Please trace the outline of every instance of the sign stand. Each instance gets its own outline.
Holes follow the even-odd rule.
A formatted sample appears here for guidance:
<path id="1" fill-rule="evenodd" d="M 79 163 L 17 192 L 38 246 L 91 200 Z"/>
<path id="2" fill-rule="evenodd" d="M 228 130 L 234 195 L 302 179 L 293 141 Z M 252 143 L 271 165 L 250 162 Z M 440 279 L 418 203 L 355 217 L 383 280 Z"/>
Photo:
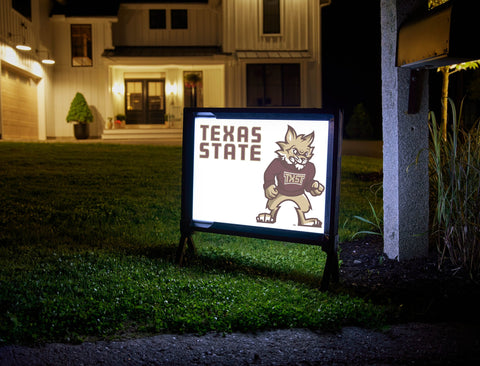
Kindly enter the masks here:
<path id="1" fill-rule="evenodd" d="M 192 236 L 194 232 L 199 231 L 321 246 L 327 256 L 320 286 L 321 291 L 328 290 L 330 282 L 339 282 L 338 243 L 338 216 L 340 184 L 341 138 L 343 112 L 331 113 L 323 110 L 296 108 L 285 109 L 185 108 L 184 113 L 182 167 L 182 212 L 180 224 L 181 236 L 176 255 L 177 263 L 181 266 L 188 255 L 197 255 Z M 298 225 L 293 214 L 284 222 L 285 215 L 277 222 L 277 213 L 282 203 L 289 200 L 296 204 Z M 325 188 L 325 205 L 308 218 L 304 216 L 311 208 L 307 192 L 313 197 L 321 195 Z M 258 202 L 263 206 L 266 197 L 268 203 L 262 211 Z M 235 169 L 235 176 L 241 178 L 233 179 L 230 169 Z M 318 158 L 312 158 L 315 145 Z M 271 186 L 283 188 L 272 192 Z M 278 141 L 269 140 L 273 134 Z M 265 194 L 258 193 L 263 187 Z M 305 229 L 300 226 L 314 226 Z M 283 134 L 278 134 L 280 128 Z"/>
<path id="2" fill-rule="evenodd" d="M 320 290 L 327 291 L 329 287 L 330 280 L 335 283 L 338 283 L 339 279 L 339 267 L 338 260 L 337 247 L 336 243 L 332 247 L 327 249 L 323 248 L 326 253 L 327 253 L 327 257 L 324 272 L 322 277 Z"/>
<path id="3" fill-rule="evenodd" d="M 197 252 L 194 244 L 192 238 L 191 232 L 183 232 L 182 230 L 180 242 L 178 247 L 177 250 L 176 260 L 179 265 L 182 267 L 186 252 L 195 256 L 196 256 Z"/>

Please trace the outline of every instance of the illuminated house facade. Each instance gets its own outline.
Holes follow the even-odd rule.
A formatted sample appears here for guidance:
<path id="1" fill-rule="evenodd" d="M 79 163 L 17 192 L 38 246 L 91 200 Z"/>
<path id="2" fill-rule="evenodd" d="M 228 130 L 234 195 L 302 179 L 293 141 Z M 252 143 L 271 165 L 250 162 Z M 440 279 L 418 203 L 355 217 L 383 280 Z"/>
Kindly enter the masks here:
<path id="1" fill-rule="evenodd" d="M 1 0 L 0 15 L 1 101 L 0 126 L 3 139 L 27 138 L 36 139 L 73 138 L 73 128 L 65 120 L 71 102 L 77 91 L 84 95 L 94 115 L 94 121 L 90 126 L 90 136 L 107 139 L 122 138 L 159 138 L 173 130 L 180 131 L 183 108 L 188 106 L 209 107 L 321 107 L 321 9 L 330 0 L 242 0 L 120 1 L 113 6 L 99 10 L 83 2 L 67 1 L 68 6 L 62 6 L 60 2 L 48 0 Z M 126 120 L 121 129 L 110 129 L 110 120 L 115 121 L 118 115 L 124 115 Z M 27 43 L 33 48 L 29 51 L 16 50 L 17 43 Z M 54 65 L 42 64 L 44 58 L 56 60 Z"/>

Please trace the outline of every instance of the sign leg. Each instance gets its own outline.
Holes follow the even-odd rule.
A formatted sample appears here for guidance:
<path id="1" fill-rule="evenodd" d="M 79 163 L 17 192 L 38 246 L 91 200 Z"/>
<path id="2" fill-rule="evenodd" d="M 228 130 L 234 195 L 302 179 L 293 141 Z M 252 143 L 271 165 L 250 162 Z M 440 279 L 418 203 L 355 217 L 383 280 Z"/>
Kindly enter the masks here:
<path id="1" fill-rule="evenodd" d="M 193 255 L 196 255 L 196 249 L 193 242 L 192 238 L 190 234 L 182 234 L 179 245 L 177 251 L 176 262 L 181 266 L 185 257 L 186 251 Z"/>
<path id="2" fill-rule="evenodd" d="M 335 283 L 338 283 L 339 279 L 339 274 L 338 255 L 336 250 L 328 250 L 327 253 L 327 257 L 324 272 L 321 283 L 321 290 L 324 291 L 328 290 L 329 286 L 330 280 Z"/>

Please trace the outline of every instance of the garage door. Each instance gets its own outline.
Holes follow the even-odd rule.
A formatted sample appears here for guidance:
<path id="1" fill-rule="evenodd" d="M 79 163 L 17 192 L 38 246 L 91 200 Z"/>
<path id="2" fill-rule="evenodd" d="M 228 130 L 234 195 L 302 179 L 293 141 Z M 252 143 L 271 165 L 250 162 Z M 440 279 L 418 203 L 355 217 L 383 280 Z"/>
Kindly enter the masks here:
<path id="1" fill-rule="evenodd" d="M 7 139 L 38 139 L 37 91 L 37 85 L 34 79 L 27 74 L 2 64 L 2 68 L 0 85 L 1 103 L 1 128 L 2 138 Z"/>

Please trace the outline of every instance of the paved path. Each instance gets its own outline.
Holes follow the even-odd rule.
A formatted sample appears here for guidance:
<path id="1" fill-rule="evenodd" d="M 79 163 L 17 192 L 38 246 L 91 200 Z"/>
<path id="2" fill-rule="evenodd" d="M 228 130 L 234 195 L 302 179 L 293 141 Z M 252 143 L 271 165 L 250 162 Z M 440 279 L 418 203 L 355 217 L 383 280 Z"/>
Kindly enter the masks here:
<path id="1" fill-rule="evenodd" d="M 69 365 L 110 365 L 114 366 L 133 365 L 223 365 L 227 366 L 246 365 L 394 365 L 480 365 L 480 334 L 475 326 L 453 323 L 434 324 L 412 323 L 393 326 L 383 332 L 354 327 L 345 327 L 338 333 L 319 332 L 302 329 L 280 330 L 252 334 L 234 333 L 225 335 L 210 333 L 202 336 L 194 335 L 160 335 L 144 338 L 113 342 L 88 342 L 78 345 L 51 344 L 34 348 L 15 346 L 0 347 L 0 366 Z"/>

